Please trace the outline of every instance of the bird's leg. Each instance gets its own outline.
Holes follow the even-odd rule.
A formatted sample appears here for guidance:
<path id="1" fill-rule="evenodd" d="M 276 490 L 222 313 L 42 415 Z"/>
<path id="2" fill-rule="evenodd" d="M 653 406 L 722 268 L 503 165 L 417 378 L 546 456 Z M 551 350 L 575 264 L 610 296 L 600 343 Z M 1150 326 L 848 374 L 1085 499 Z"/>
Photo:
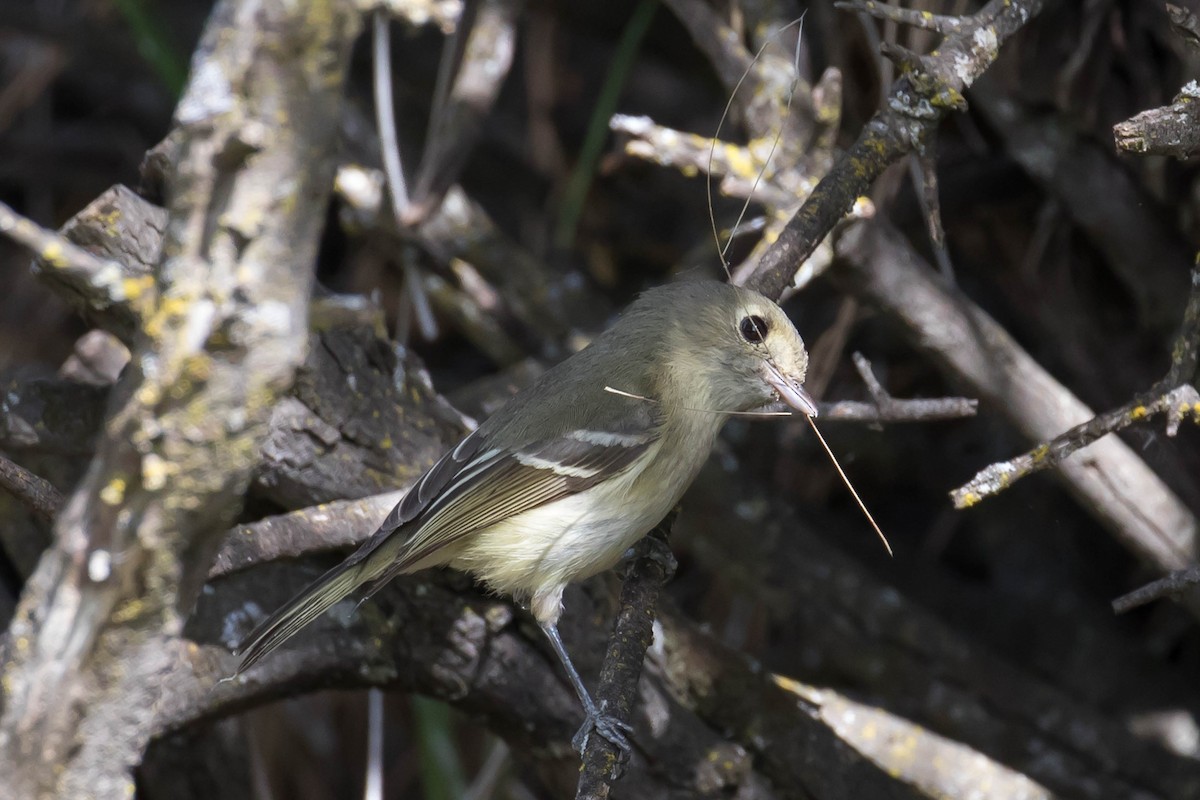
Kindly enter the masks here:
<path id="1" fill-rule="evenodd" d="M 618 748 L 621 753 L 621 761 L 627 760 L 631 752 L 631 745 L 627 734 L 632 732 L 632 726 L 605 712 L 596 705 L 573 664 L 566 650 L 556 625 L 552 623 L 539 623 L 545 633 L 562 664 L 577 694 L 585 712 L 586 718 L 584 723 L 572 739 L 572 747 L 582 754 L 593 730 Z"/>

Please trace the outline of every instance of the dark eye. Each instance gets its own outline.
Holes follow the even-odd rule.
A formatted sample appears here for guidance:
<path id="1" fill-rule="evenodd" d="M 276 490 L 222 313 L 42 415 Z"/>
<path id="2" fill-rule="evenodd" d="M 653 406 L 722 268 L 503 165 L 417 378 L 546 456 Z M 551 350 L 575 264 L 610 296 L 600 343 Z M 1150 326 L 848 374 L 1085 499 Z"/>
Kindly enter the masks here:
<path id="1" fill-rule="evenodd" d="M 742 337 L 748 342 L 757 344 L 762 342 L 768 333 L 769 327 L 767 321 L 758 315 L 750 315 L 742 319 L 739 324 L 739 330 Z"/>

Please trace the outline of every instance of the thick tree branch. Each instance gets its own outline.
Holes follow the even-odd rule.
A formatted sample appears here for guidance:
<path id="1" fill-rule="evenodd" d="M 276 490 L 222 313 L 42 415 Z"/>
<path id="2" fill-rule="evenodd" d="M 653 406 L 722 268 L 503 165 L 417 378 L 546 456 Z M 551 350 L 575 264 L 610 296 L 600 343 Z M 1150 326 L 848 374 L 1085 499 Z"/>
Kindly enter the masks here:
<path id="1" fill-rule="evenodd" d="M 4 700 L 0 728 L 0 769 L 15 796 L 128 797 L 133 788 L 131 769 L 142 757 L 163 692 L 162 681 L 186 649 L 177 636 L 215 540 L 239 508 L 271 407 L 290 383 L 307 343 L 307 314 L 316 246 L 329 185 L 342 82 L 358 20 L 351 3 L 332 1 L 300 5 L 265 1 L 221 4 L 214 12 L 194 65 L 194 78 L 175 113 L 178 124 L 169 148 L 168 222 L 157 273 L 156 304 L 145 310 L 132 362 L 111 400 L 110 420 L 87 475 L 59 517 L 55 541 L 28 582 L 0 656 Z"/>

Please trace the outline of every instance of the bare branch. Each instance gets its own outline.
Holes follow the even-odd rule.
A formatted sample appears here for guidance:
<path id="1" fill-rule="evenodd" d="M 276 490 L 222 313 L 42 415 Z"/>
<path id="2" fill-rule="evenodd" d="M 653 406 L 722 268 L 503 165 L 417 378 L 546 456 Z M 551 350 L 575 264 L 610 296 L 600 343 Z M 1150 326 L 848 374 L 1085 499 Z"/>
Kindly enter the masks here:
<path id="1" fill-rule="evenodd" d="M 841 259 L 835 271 L 857 295 L 884 310 L 908 331 L 908 335 L 940 364 L 1006 417 L 1011 425 L 1033 441 L 1043 441 L 1094 417 L 1095 413 L 1039 366 L 1000 325 L 954 288 L 946 285 L 911 249 L 904 238 L 879 221 L 851 226 L 837 244 Z M 1197 553 L 1197 521 L 1187 507 L 1131 449 L 1114 436 L 1093 443 L 1085 459 L 1069 459 L 1058 466 L 1059 472 L 1073 494 L 1121 543 L 1142 560 L 1165 572 L 1191 565 Z"/>
<path id="2" fill-rule="evenodd" d="M 821 420 L 876 423 L 891 422 L 922 422 L 963 418 L 976 415 L 978 400 L 960 397 L 925 399 L 900 399 L 892 397 L 874 375 L 870 361 L 859 353 L 854 353 L 852 359 L 872 398 L 872 402 L 841 401 L 818 404 Z"/>
<path id="3" fill-rule="evenodd" d="M 1200 582 L 1200 566 L 1194 566 L 1178 570 L 1113 600 L 1112 606 L 1115 613 L 1120 614 L 1162 598 L 1172 596 L 1178 597 L 1193 590 Z"/>
<path id="4" fill-rule="evenodd" d="M 1190 417 L 1200 425 L 1200 395 L 1193 386 L 1185 383 L 1150 401 L 1136 399 L 1118 408 L 1096 416 L 1083 423 L 1015 458 L 989 465 L 968 482 L 950 493 L 955 508 L 961 509 L 971 507 L 980 501 L 1003 491 L 1022 478 L 1048 468 L 1059 466 L 1068 457 L 1103 437 L 1160 413 L 1168 415 L 1167 435 L 1174 435 L 1180 421 Z"/>
<path id="5" fill-rule="evenodd" d="M 1115 141 L 1118 148 L 1127 152 L 1143 155 L 1166 155 L 1181 159 L 1189 158 L 1200 149 L 1200 113 L 1198 109 L 1200 97 L 1200 85 L 1194 80 L 1183 87 L 1170 105 L 1141 112 L 1127 120 L 1115 124 L 1113 130 Z"/>
<path id="6" fill-rule="evenodd" d="M 0 770 L 14 796 L 129 797 L 133 768 L 142 758 L 163 691 L 162 676 L 174 670 L 186 648 L 178 635 L 220 531 L 225 530 L 240 506 L 271 408 L 291 382 L 307 343 L 307 314 L 317 242 L 333 172 L 332 156 L 343 81 L 359 17 L 350 1 L 298 4 L 261 0 L 255 3 L 226 2 L 216 6 L 193 64 L 193 78 L 176 111 L 177 127 L 161 157 L 168 170 L 169 218 L 156 275 L 159 291 L 138 294 L 158 301 L 146 308 L 131 365 L 124 371 L 97 453 L 80 485 L 57 519 L 54 541 L 26 585 L 0 656 L 4 708 L 0 721 Z"/>
<path id="7" fill-rule="evenodd" d="M 841 10 L 864 13 L 875 18 L 935 32 L 944 35 L 956 34 L 961 31 L 965 23 L 962 18 L 950 16 L 933 14 L 929 12 L 915 9 L 907 9 L 885 3 L 876 2 L 872 0 L 856 1 L 844 1 L 840 0 L 833 5 Z"/>
<path id="8" fill-rule="evenodd" d="M 1190 382 L 1196 376 L 1200 337 L 1200 263 L 1192 269 L 1192 288 L 1171 356 L 1172 362 L 1168 374 L 1151 389 L 1123 406 L 1092 418 L 1015 458 L 988 466 L 967 483 L 950 493 L 956 509 L 970 507 L 984 498 L 997 494 L 1025 476 L 1062 463 L 1067 457 L 1110 433 L 1115 432 L 1160 413 L 1168 415 L 1166 429 L 1169 436 L 1174 436 L 1180 423 L 1189 417 L 1200 425 L 1200 394 Z"/>
<path id="9" fill-rule="evenodd" d="M 1188 158 L 1200 150 L 1200 112 L 1197 108 L 1200 97 L 1200 84 L 1193 80 L 1183 87 L 1170 105 L 1140 112 L 1131 118 L 1115 124 L 1113 130 L 1118 150 L 1145 155 L 1168 155 L 1180 159 Z M 1167 2 L 1166 7 L 1173 29 L 1191 50 L 1200 49 L 1200 19 L 1188 9 Z"/>
<path id="10" fill-rule="evenodd" d="M 794 283 L 796 272 L 828 233 L 887 166 L 913 150 L 920 150 L 948 112 L 964 107 L 963 93 L 992 64 L 1004 43 L 1042 9 L 1045 0 L 991 0 L 976 14 L 963 20 L 962 26 L 943 41 L 934 54 L 920 57 L 921 69 L 902 76 L 894 85 L 884 108 L 869 121 L 852 147 L 842 154 L 759 262 L 746 285 L 774 298 Z"/>
<path id="11" fill-rule="evenodd" d="M 401 214 L 405 225 L 417 225 L 442 203 L 446 193 L 455 183 L 479 137 L 483 122 L 493 105 L 511 68 L 516 40 L 516 24 L 524 4 L 521 0 L 484 0 L 473 16 L 451 89 L 445 103 L 437 103 L 426 141 L 426 151 L 422 156 L 411 202 Z"/>
<path id="12" fill-rule="evenodd" d="M 0 487 L 7 490 L 23 503 L 40 519 L 46 523 L 52 523 L 63 503 L 63 496 L 52 484 L 9 459 L 0 452 Z"/>
<path id="13" fill-rule="evenodd" d="M 1200 50 L 1200 19 L 1189 9 L 1167 2 L 1166 8 L 1172 27 L 1190 49 L 1195 50 Z"/>
<path id="14" fill-rule="evenodd" d="M 154 301 L 154 281 L 148 274 L 134 276 L 119 262 L 95 256 L 57 233 L 44 229 L 13 211 L 9 206 L 0 202 L 0 234 L 6 235 L 34 252 L 37 266 L 47 277 L 59 283 L 85 301 L 87 308 L 103 314 L 116 312 L 135 317 L 141 317 Z"/>

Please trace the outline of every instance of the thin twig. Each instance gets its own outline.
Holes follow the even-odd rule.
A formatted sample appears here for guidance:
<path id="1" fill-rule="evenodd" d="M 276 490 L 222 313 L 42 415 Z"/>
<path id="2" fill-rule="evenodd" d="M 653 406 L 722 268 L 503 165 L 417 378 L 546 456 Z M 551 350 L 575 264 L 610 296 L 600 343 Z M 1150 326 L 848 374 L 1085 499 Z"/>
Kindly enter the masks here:
<path id="1" fill-rule="evenodd" d="M 376 10 L 373 19 L 373 58 L 376 119 L 380 142 L 380 149 L 392 205 L 398 220 L 409 204 L 409 197 L 403 171 L 395 120 L 391 74 L 389 19 L 387 12 L 381 8 Z"/>
<path id="2" fill-rule="evenodd" d="M 923 151 L 910 154 L 909 165 L 912 179 L 926 224 L 934 255 L 940 272 L 950 281 L 954 281 L 954 272 L 947 245 L 941 213 L 936 161 L 932 154 L 934 148 L 928 144 Z"/>
<path id="3" fill-rule="evenodd" d="M 907 9 L 868 0 L 864 2 L 837 2 L 833 5 L 840 10 L 859 12 L 879 19 L 931 31 L 945 35 L 957 33 L 964 27 L 964 21 L 957 17 L 933 14 L 915 9 Z"/>
<path id="4" fill-rule="evenodd" d="M 1022 478 L 1060 464 L 1069 456 L 1099 439 L 1159 413 L 1168 413 L 1167 434 L 1173 435 L 1181 421 L 1189 416 L 1200 424 L 1200 395 L 1191 384 L 1183 384 L 1148 402 L 1139 397 L 1118 408 L 1096 416 L 1085 422 L 1015 458 L 989 465 L 967 483 L 950 493 L 955 508 L 961 509 L 970 507 L 987 497 L 1000 493 Z"/>
<path id="5" fill-rule="evenodd" d="M 1179 595 L 1195 588 L 1200 582 L 1200 566 L 1193 566 L 1172 572 L 1165 576 L 1113 600 L 1112 606 L 1115 613 L 1120 614 L 1167 596 Z"/>
<path id="6" fill-rule="evenodd" d="M 1104 436 L 1159 413 L 1167 413 L 1167 434 L 1174 437 L 1180 423 L 1189 417 L 1200 425 L 1200 394 L 1192 384 L 1200 361 L 1200 263 L 1192 269 L 1192 287 L 1179 332 L 1172 350 L 1172 364 L 1165 377 L 1148 391 L 1120 407 L 1094 417 L 1012 459 L 992 464 L 981 471 L 969 482 L 950 492 L 955 508 L 967 508 L 985 498 L 999 493 L 1023 477 L 1060 464 L 1070 455 Z"/>
<path id="7" fill-rule="evenodd" d="M 38 518 L 47 523 L 52 523 L 64 501 L 63 495 L 49 482 L 10 460 L 0 452 L 0 485 L 27 506 Z"/>
<path id="8" fill-rule="evenodd" d="M 970 398 L 958 397 L 923 399 L 900 399 L 892 397 L 882 385 L 874 373 L 870 361 L 859 352 L 851 355 L 856 368 L 872 398 L 872 402 L 842 401 L 818 404 L 821 421 L 886 422 L 922 422 L 963 418 L 973 416 L 977 413 L 978 401 Z"/>
<path id="9" fill-rule="evenodd" d="M 404 230 L 404 219 L 410 204 L 396 128 L 391 75 L 389 16 L 381 7 L 373 15 L 373 56 L 376 121 L 379 134 L 381 155 L 393 212 L 398 225 Z M 413 310 L 418 329 L 423 339 L 431 340 L 437 337 L 437 326 L 432 314 L 417 267 L 413 259 L 406 259 L 404 263 L 406 278 L 403 285 L 407 306 Z M 407 329 L 397 329 L 398 336 L 402 339 L 407 334 Z"/>
<path id="10" fill-rule="evenodd" d="M 978 400 L 962 397 L 924 399 L 892 399 L 885 409 L 874 403 L 855 401 L 840 401 L 829 403 L 818 403 L 819 417 L 822 422 L 889 423 L 913 423 L 960 419 L 975 416 L 978 408 Z"/>

